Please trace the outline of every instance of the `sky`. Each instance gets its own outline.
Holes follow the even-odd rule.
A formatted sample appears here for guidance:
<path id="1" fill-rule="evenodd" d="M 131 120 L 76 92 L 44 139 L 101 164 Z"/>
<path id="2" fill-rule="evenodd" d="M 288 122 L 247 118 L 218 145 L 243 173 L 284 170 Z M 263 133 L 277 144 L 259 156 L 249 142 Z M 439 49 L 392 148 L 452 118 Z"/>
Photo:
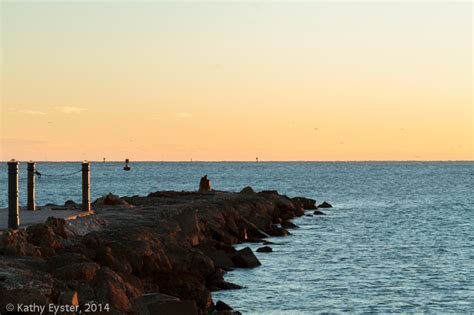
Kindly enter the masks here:
<path id="1" fill-rule="evenodd" d="M 473 160 L 473 27 L 471 2 L 307 2 L 237 1 L 231 2 L 83 1 L 5 1 L 1 1 L 1 105 L 0 160 L 72 161 L 89 160 L 106 160 L 187 161 L 254 161 L 257 156 L 262 161 L 405 160 Z"/>

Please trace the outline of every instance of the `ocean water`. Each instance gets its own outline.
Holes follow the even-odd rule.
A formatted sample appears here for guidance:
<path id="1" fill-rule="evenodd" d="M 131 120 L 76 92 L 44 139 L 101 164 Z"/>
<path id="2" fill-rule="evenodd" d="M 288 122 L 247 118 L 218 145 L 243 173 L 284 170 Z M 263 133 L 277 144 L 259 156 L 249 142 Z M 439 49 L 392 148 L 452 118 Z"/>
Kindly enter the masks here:
<path id="1" fill-rule="evenodd" d="M 214 301 L 222 300 L 245 314 L 312 314 L 320 312 L 383 313 L 421 312 L 432 313 L 473 313 L 474 307 L 474 162 L 399 162 L 257 163 L 194 163 L 132 163 L 132 172 L 123 172 L 121 163 L 93 163 L 91 167 L 91 194 L 93 199 L 110 192 L 120 195 L 142 195 L 159 190 L 196 190 L 201 175 L 208 174 L 215 189 L 237 191 L 249 184 L 256 190 L 273 189 L 290 196 L 305 196 L 332 203 L 334 208 L 325 210 L 327 216 L 301 217 L 293 221 L 300 227 L 291 231 L 292 235 L 284 238 L 271 238 L 277 245 L 272 245 L 274 253 L 256 253 L 264 266 L 252 269 L 238 269 L 226 274 L 226 280 L 245 286 L 242 290 L 213 292 Z M 37 204 L 54 203 L 62 204 L 68 198 L 80 203 L 81 175 L 62 176 L 37 179 Z M 44 174 L 64 174 L 80 170 L 80 163 L 38 163 L 37 169 Z M 3 162 L 0 166 L 0 207 L 7 206 L 7 165 Z M 20 198 L 24 205 L 26 196 L 26 164 L 21 164 Z M 258 244 L 239 244 L 257 249 Z"/>

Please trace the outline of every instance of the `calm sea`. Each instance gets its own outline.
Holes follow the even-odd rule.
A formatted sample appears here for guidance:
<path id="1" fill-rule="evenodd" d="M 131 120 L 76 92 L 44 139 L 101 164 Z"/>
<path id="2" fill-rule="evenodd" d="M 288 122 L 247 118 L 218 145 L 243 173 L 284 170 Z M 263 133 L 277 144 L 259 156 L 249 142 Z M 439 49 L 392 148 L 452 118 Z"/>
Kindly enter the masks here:
<path id="1" fill-rule="evenodd" d="M 310 314 L 321 312 L 385 313 L 389 312 L 468 313 L 474 311 L 474 162 L 409 162 L 259 163 L 196 163 L 132 163 L 132 172 L 123 172 L 121 163 L 93 163 L 91 167 L 91 194 L 94 199 L 109 192 L 121 195 L 142 195 L 159 190 L 196 190 L 201 175 L 208 174 L 215 189 L 237 191 L 249 184 L 256 190 L 275 189 L 290 196 L 305 196 L 332 203 L 335 207 L 326 211 L 328 216 L 302 217 L 294 220 L 301 228 L 293 230 L 290 237 L 272 239 L 282 245 L 273 245 L 274 253 L 256 253 L 264 266 L 250 270 L 240 269 L 227 274 L 225 279 L 247 287 L 241 290 L 217 292 L 213 294 L 215 300 L 221 299 L 245 314 Z M 67 198 L 80 202 L 81 175 L 54 177 L 45 176 L 37 180 L 37 204 L 54 203 L 62 204 Z M 80 163 L 39 163 L 37 167 L 40 172 L 50 175 L 60 175 L 80 170 Z M 7 171 L 5 162 L 0 165 L 0 208 L 7 205 Z M 21 166 L 20 198 L 24 205 L 26 195 L 26 164 Z"/>

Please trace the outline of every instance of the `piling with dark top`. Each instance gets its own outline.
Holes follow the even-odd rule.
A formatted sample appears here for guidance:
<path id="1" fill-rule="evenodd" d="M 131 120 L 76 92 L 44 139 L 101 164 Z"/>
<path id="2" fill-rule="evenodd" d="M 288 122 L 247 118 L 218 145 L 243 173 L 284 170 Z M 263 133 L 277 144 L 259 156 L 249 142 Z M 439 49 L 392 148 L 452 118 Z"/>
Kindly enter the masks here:
<path id="1" fill-rule="evenodd" d="M 35 197 L 35 162 L 30 161 L 27 165 L 27 210 L 35 211 L 36 210 Z"/>
<path id="2" fill-rule="evenodd" d="M 86 161 L 85 160 L 82 164 L 82 210 L 85 211 L 89 211 L 91 210 L 90 205 L 90 163 Z"/>
<path id="3" fill-rule="evenodd" d="M 13 160 L 8 163 L 8 210 L 9 208 L 8 217 L 8 228 L 14 229 L 18 229 L 20 224 L 19 213 L 19 206 L 18 183 L 18 170 L 19 162 Z"/>

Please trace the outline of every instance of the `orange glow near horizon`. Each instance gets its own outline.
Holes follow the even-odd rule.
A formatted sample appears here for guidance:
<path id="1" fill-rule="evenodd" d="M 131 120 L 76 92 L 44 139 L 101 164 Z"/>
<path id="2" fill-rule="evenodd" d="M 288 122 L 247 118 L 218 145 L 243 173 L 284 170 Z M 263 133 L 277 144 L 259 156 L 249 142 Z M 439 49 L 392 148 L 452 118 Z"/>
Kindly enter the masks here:
<path id="1" fill-rule="evenodd" d="M 1 2 L 1 111 L 0 160 L 76 161 L 93 160 L 172 161 L 254 161 L 257 156 L 262 161 L 403 160 L 473 160 L 473 132 L 472 3 L 266 3 L 123 2 L 109 3 L 61 3 Z"/>

